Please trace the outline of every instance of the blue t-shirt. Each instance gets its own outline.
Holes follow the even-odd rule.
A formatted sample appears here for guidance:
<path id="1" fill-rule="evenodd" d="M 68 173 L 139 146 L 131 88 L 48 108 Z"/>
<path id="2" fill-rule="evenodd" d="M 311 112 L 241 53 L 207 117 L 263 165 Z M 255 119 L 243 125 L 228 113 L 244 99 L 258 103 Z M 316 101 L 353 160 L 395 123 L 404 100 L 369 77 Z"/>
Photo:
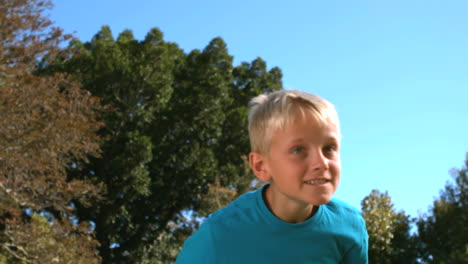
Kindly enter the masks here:
<path id="1" fill-rule="evenodd" d="M 197 231 L 186 241 L 177 259 L 175 264 L 264 264 L 283 264 L 288 263 L 295 264 L 318 263 L 322 264 L 333 263 L 351 263 L 355 264 L 368 263 L 367 254 L 368 237 L 364 221 L 359 211 L 343 202 L 333 199 L 327 204 L 319 206 L 318 210 L 314 216 L 301 223 L 288 223 L 281 220 L 271 213 L 264 202 L 262 193 L 266 185 L 259 189 L 242 195 L 228 206 L 210 215 Z"/>

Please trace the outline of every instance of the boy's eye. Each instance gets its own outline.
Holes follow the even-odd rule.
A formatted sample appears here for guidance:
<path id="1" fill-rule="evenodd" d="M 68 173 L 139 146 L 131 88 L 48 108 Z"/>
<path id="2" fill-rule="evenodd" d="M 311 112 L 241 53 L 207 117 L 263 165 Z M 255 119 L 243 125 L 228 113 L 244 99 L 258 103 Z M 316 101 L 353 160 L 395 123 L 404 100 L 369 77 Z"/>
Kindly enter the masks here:
<path id="1" fill-rule="evenodd" d="M 304 148 L 302 147 L 294 147 L 291 152 L 294 154 L 302 154 L 304 152 Z"/>
<path id="2" fill-rule="evenodd" d="M 337 147 L 334 145 L 329 145 L 324 147 L 324 151 L 325 153 L 329 153 L 335 151 L 337 151 Z"/>

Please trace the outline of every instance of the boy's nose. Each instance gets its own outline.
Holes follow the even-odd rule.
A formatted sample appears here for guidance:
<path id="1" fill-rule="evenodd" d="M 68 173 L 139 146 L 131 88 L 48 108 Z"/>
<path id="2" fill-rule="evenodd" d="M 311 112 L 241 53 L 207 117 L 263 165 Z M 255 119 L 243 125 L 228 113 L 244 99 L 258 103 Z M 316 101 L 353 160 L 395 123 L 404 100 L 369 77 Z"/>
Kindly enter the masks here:
<path id="1" fill-rule="evenodd" d="M 324 171 L 328 170 L 329 165 L 328 164 L 328 160 L 325 156 L 322 151 L 317 151 L 312 155 L 311 160 L 312 158 L 311 162 L 312 168 L 314 171 L 318 171 L 322 170 Z"/>

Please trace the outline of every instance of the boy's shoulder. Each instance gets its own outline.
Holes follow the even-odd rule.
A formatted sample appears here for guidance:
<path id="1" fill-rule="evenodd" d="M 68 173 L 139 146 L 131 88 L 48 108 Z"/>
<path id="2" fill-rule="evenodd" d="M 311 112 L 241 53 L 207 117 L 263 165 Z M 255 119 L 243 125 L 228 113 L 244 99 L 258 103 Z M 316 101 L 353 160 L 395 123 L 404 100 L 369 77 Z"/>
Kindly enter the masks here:
<path id="1" fill-rule="evenodd" d="M 361 215 L 360 211 L 358 209 L 344 201 L 338 199 L 332 198 L 329 203 L 326 204 L 326 207 L 330 210 L 336 213 L 343 214 L 348 214 Z"/>
<path id="2" fill-rule="evenodd" d="M 258 192 L 261 192 L 261 188 L 245 193 L 241 195 L 233 201 L 227 206 L 214 212 L 208 216 L 207 221 L 211 222 L 226 221 L 226 219 L 230 219 L 239 217 L 241 215 L 250 215 L 255 208 L 257 202 L 257 198 Z"/>
<path id="3" fill-rule="evenodd" d="M 365 223 L 361 213 L 358 209 L 351 205 L 341 200 L 335 199 L 333 198 L 329 203 L 325 205 L 324 213 L 328 214 L 329 218 L 332 219 L 333 224 L 339 226 L 343 228 L 349 228 L 360 231 L 366 230 Z"/>

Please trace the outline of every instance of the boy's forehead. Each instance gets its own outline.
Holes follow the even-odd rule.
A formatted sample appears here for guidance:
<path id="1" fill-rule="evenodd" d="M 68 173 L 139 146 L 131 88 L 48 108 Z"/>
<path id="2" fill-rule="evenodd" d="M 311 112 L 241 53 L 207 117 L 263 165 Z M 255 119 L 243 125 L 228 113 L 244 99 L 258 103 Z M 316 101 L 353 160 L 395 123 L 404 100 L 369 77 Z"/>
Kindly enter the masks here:
<path id="1" fill-rule="evenodd" d="M 285 122 L 283 122 L 283 128 L 285 128 L 289 126 L 293 126 L 296 124 L 301 123 L 305 123 L 322 128 L 333 128 L 331 127 L 337 128 L 337 122 L 330 117 L 332 116 L 320 114 L 316 112 L 309 111 L 305 111 L 297 112 L 297 111 L 293 113 L 293 114 L 286 118 Z"/>
<path id="2" fill-rule="evenodd" d="M 310 130 L 313 131 L 327 131 L 331 133 L 338 132 L 339 128 L 334 122 L 328 120 L 324 122 L 317 120 L 311 119 L 308 119 L 304 120 L 297 120 L 292 122 L 288 122 L 278 129 L 279 130 L 285 131 L 290 130 L 295 130 L 298 132 L 306 132 Z"/>
<path id="3" fill-rule="evenodd" d="M 338 141 L 340 137 L 339 125 L 330 118 L 321 119 L 314 115 L 298 115 L 284 122 L 282 126 L 278 128 L 275 132 L 279 131 L 284 132 L 289 131 L 288 135 L 289 139 L 294 139 L 298 140 L 303 135 L 316 135 L 317 137 L 321 135 L 331 139 L 336 138 Z"/>

